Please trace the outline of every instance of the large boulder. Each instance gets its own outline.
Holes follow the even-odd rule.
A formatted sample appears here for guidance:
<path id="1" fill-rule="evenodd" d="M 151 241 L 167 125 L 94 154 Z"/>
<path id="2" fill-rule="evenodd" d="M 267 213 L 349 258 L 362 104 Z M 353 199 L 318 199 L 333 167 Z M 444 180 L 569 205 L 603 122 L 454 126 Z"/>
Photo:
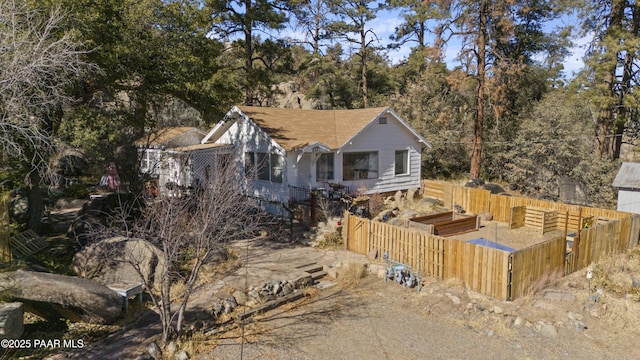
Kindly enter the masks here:
<path id="1" fill-rule="evenodd" d="M 158 279 L 165 268 L 165 263 L 162 251 L 146 240 L 130 238 L 120 236 L 103 240 L 87 247 L 76 254 L 73 259 L 73 266 L 75 273 L 82 277 L 92 279 L 104 284 L 109 284 L 123 282 L 142 282 L 140 275 L 142 275 L 146 283 L 154 285 L 154 279 Z M 136 268 L 140 269 L 139 273 Z"/>
<path id="2" fill-rule="evenodd" d="M 110 323 L 117 319 L 121 312 L 123 298 L 114 291 L 103 285 L 94 281 L 77 277 L 46 273 L 20 270 L 0 274 L 0 283 L 3 289 L 7 290 L 9 296 L 24 303 L 26 311 L 32 312 L 50 320 L 56 320 L 62 317 L 74 321 L 81 321 L 95 323 Z"/>
<path id="3" fill-rule="evenodd" d="M 500 185 L 492 183 L 487 183 L 483 185 L 482 184 L 482 188 L 491 192 L 491 194 L 500 194 L 505 192 L 503 188 Z"/>

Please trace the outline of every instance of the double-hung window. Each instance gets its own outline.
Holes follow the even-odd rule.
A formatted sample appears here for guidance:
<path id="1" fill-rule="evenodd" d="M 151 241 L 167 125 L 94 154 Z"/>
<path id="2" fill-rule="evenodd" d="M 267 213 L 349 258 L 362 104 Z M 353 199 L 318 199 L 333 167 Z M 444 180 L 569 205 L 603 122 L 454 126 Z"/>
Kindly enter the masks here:
<path id="1" fill-rule="evenodd" d="M 262 152 L 245 152 L 245 173 L 247 177 L 254 178 L 264 181 L 269 181 L 275 183 L 282 183 L 284 170 L 284 156 Z"/>
<path id="2" fill-rule="evenodd" d="M 396 150 L 395 153 L 395 175 L 405 175 L 409 174 L 409 150 Z"/>

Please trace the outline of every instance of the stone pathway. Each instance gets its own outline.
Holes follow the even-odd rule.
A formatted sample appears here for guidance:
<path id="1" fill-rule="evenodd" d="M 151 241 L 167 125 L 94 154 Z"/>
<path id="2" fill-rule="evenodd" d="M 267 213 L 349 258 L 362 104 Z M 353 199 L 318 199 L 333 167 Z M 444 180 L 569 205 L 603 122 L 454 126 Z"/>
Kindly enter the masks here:
<path id="1" fill-rule="evenodd" d="M 195 314 L 210 310 L 213 300 L 220 291 L 239 290 L 243 291 L 273 281 L 291 281 L 304 276 L 309 276 L 309 273 L 304 271 L 307 266 L 313 264 L 322 265 L 329 274 L 335 276 L 335 267 L 350 262 L 367 263 L 366 257 L 343 250 L 322 250 L 298 244 L 275 243 L 262 238 L 248 240 L 240 241 L 234 244 L 243 262 L 242 266 L 223 278 L 210 284 L 206 284 L 197 289 L 191 297 L 187 311 L 191 314 Z M 80 352 L 58 355 L 48 358 L 57 360 L 66 359 L 132 359 L 138 356 L 153 337 L 161 333 L 161 328 L 157 314 L 151 312 L 127 330 L 120 332 Z M 326 279 L 320 285 L 327 286 Z"/>

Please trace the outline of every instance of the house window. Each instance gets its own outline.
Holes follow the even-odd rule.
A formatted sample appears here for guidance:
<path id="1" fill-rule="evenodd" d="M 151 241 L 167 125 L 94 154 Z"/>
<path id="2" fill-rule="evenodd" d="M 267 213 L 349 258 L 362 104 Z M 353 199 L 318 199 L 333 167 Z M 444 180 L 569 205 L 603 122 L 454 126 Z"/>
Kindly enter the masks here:
<path id="1" fill-rule="evenodd" d="M 319 157 L 316 163 L 316 178 L 319 180 L 325 180 L 325 181 L 334 179 L 334 153 L 322 153 Z"/>
<path id="2" fill-rule="evenodd" d="M 395 175 L 404 175 L 409 174 L 409 150 L 396 150 L 395 153 Z"/>
<path id="3" fill-rule="evenodd" d="M 270 170 L 268 153 L 257 152 L 256 157 L 258 176 L 258 180 L 269 181 L 270 177 Z"/>
<path id="4" fill-rule="evenodd" d="M 245 175 L 250 178 L 255 178 L 257 173 L 257 180 L 268 181 L 275 183 L 283 183 L 284 163 L 284 157 L 280 155 L 260 152 L 252 153 L 254 152 L 245 152 Z"/>
<path id="5" fill-rule="evenodd" d="M 141 164 L 141 171 L 146 173 L 151 172 L 155 169 L 160 160 L 160 154 L 158 151 L 146 149 L 143 154 Z"/>
<path id="6" fill-rule="evenodd" d="M 270 159 L 271 157 L 271 182 L 278 183 L 282 183 L 283 168 L 284 164 L 284 160 L 283 156 L 276 154 L 271 154 Z"/>
<path id="7" fill-rule="evenodd" d="M 151 166 L 150 161 L 150 154 L 148 150 L 147 150 L 145 151 L 144 151 L 141 163 L 141 171 L 143 172 L 147 172 L 149 171 Z"/>
<path id="8" fill-rule="evenodd" d="M 378 152 L 359 152 L 357 153 L 344 153 L 343 158 L 343 180 L 346 181 L 355 180 L 374 179 L 378 178 Z"/>
<path id="9" fill-rule="evenodd" d="M 244 156 L 245 176 L 252 179 L 255 177 L 255 162 L 254 153 L 252 152 L 245 152 Z"/>

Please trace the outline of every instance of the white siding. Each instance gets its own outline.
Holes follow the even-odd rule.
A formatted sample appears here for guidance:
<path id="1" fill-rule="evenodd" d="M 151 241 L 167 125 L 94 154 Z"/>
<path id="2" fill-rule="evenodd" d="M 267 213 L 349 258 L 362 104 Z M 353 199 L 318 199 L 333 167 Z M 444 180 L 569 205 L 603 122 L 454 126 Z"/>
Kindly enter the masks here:
<path id="1" fill-rule="evenodd" d="M 617 210 L 622 211 L 636 213 L 640 214 L 640 191 L 618 190 L 618 199 Z"/>
<path id="2" fill-rule="evenodd" d="M 290 159 L 283 150 L 276 144 L 259 128 L 251 122 L 244 120 L 238 120 L 216 142 L 219 144 L 233 144 L 239 147 L 235 151 L 239 154 L 238 159 L 241 163 L 243 169 L 244 167 L 244 153 L 249 152 L 253 152 L 276 153 L 284 156 L 285 163 L 282 176 L 283 180 L 282 183 L 274 183 L 267 181 L 256 180 L 253 184 L 252 194 L 255 196 L 269 201 L 288 202 L 288 172 L 290 168 Z"/>
<path id="3" fill-rule="evenodd" d="M 388 192 L 407 189 L 414 187 L 420 187 L 421 157 L 422 145 L 415 136 L 392 116 L 388 115 L 387 124 L 380 124 L 376 121 L 369 125 L 366 129 L 347 144 L 336 158 L 336 177 L 340 182 L 365 192 Z M 378 179 L 373 179 L 353 181 L 343 181 L 342 161 L 344 153 L 355 152 L 368 152 L 371 151 L 378 151 Z M 403 175 L 395 175 L 395 150 L 409 150 L 409 174 Z"/>

